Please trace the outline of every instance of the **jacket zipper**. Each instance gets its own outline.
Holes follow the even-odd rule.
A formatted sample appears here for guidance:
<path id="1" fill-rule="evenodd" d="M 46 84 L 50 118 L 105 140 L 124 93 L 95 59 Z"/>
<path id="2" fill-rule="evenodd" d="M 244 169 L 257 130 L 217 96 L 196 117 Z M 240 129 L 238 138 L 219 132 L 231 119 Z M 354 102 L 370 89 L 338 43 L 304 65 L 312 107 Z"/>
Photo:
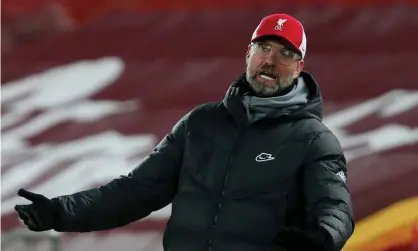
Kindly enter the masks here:
<path id="1" fill-rule="evenodd" d="M 284 206 L 283 219 L 285 227 L 289 226 L 288 225 L 287 212 L 287 200 L 288 194 L 286 190 L 284 193 Z"/>
<path id="2" fill-rule="evenodd" d="M 239 145 L 240 137 L 242 133 L 242 129 L 240 128 L 238 133 L 238 137 L 235 145 L 233 149 L 231 154 L 229 163 L 228 168 L 225 175 L 224 182 L 220 198 L 218 203 L 217 210 L 213 219 L 212 225 L 212 229 L 213 231 L 216 227 L 218 216 L 218 214 L 223 205 L 222 202 L 223 202 L 223 198 L 225 194 L 227 188 L 230 171 L 235 161 L 235 154 L 236 150 Z M 211 251 L 213 242 L 212 237 L 210 237 L 208 241 L 208 251 Z"/>
<path id="3" fill-rule="evenodd" d="M 252 96 L 249 96 L 247 102 L 248 108 L 250 111 L 250 105 L 252 98 Z"/>

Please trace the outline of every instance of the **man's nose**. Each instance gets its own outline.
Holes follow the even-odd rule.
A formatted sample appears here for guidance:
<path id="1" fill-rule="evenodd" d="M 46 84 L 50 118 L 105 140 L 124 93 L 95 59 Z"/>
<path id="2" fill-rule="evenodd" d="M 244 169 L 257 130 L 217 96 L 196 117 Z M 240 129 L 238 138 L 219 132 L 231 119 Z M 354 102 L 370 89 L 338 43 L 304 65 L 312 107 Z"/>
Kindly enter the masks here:
<path id="1" fill-rule="evenodd" d="M 265 59 L 265 63 L 271 66 L 274 66 L 276 61 L 276 53 L 275 51 L 271 51 L 267 56 Z"/>

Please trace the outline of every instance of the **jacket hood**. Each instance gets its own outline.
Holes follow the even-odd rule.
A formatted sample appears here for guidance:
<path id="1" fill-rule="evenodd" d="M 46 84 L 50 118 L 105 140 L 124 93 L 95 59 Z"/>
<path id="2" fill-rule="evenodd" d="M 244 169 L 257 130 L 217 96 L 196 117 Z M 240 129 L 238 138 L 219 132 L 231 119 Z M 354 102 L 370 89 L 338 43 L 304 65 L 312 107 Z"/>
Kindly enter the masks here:
<path id="1" fill-rule="evenodd" d="M 314 118 L 321 121 L 323 114 L 323 101 L 319 86 L 312 76 L 307 72 L 303 71 L 297 79 L 296 79 L 292 90 L 284 95 L 268 97 L 257 97 L 251 92 L 245 74 L 242 75 L 231 84 L 224 98 L 223 103 L 228 110 L 237 122 L 250 124 L 265 119 L 269 119 L 298 120 L 306 118 Z"/>

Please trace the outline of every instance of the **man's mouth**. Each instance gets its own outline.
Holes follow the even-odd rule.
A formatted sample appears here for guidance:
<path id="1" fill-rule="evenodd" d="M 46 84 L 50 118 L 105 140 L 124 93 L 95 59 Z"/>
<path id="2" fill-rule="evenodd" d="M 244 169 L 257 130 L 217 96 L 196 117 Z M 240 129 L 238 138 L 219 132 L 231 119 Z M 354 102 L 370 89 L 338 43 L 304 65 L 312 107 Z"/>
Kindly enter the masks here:
<path id="1" fill-rule="evenodd" d="M 262 79 L 269 80 L 276 80 L 276 76 L 274 74 L 266 72 L 260 72 L 259 75 Z"/>

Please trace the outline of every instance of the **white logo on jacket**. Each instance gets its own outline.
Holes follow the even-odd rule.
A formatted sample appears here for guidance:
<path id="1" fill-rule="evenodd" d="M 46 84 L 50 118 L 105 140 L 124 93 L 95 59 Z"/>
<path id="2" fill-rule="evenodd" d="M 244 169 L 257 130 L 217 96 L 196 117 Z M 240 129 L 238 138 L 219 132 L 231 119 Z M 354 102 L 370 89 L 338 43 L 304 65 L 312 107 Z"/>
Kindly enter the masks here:
<path id="1" fill-rule="evenodd" d="M 258 157 L 257 155 L 255 159 L 257 162 L 261 162 L 273 160 L 276 159 L 271 155 L 273 154 L 266 153 L 263 153 L 259 154 Z"/>

